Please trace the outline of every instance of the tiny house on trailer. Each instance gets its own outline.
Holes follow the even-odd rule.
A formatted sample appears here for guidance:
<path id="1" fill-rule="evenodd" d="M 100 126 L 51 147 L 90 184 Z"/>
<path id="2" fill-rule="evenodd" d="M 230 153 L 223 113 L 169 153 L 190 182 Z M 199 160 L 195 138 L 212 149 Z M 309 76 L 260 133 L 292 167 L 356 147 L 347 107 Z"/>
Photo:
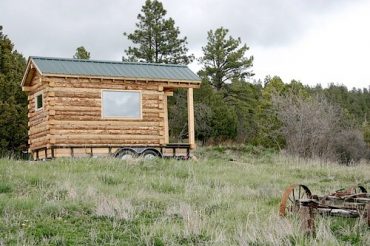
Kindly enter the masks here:
<path id="1" fill-rule="evenodd" d="M 159 156 L 163 157 L 170 156 L 188 158 L 191 150 L 195 148 L 193 94 L 193 89 L 200 87 L 200 78 L 186 66 L 180 65 L 137 63 L 103 61 L 37 57 L 30 57 L 27 66 L 21 85 L 28 96 L 29 144 L 29 150 L 34 160 L 64 157 L 106 156 L 111 155 L 122 158 L 137 155 L 141 155 L 145 157 Z M 170 143 L 167 104 L 167 97 L 172 95 L 176 88 L 187 88 L 188 122 L 188 143 Z"/>

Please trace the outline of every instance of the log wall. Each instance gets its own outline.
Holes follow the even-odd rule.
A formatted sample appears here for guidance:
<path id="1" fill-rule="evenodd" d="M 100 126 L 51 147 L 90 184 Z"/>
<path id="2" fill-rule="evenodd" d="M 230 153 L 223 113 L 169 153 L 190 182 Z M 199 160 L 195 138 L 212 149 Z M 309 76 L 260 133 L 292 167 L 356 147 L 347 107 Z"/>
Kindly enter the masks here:
<path id="1" fill-rule="evenodd" d="M 47 99 L 48 93 L 47 84 L 42 83 L 42 79 L 40 75 L 36 74 L 33 78 L 30 84 L 30 88 L 31 86 L 33 90 L 28 92 L 28 122 L 29 130 L 28 130 L 30 150 L 31 151 L 38 148 L 45 147 L 49 139 L 49 135 L 50 129 L 48 123 L 48 114 L 49 106 Z M 40 92 L 43 93 L 43 108 L 36 111 L 35 105 L 36 101 L 36 97 Z M 40 152 L 40 156 L 45 154 Z"/>
<path id="2" fill-rule="evenodd" d="M 29 94 L 30 138 L 30 149 L 32 150 L 44 146 L 50 148 L 52 145 L 65 146 L 73 145 L 84 146 L 100 146 L 104 145 L 117 146 L 122 146 L 126 145 L 135 146 L 146 145 L 157 146 L 165 143 L 165 94 L 163 90 L 163 83 L 151 81 L 146 82 L 105 79 L 71 78 L 49 77 L 42 77 L 41 82 L 39 77 L 35 76 L 34 80 L 40 82 L 40 88 Z M 139 90 L 142 94 L 142 119 L 138 120 L 118 119 L 103 119 L 101 115 L 101 93 L 102 89 L 131 90 Z M 45 90 L 44 99 L 44 108 L 43 112 L 34 112 L 35 106 L 34 94 L 41 90 Z M 58 153 L 66 155 L 69 150 L 59 150 L 53 153 L 58 157 Z M 44 151 L 39 152 L 39 158 L 44 158 Z M 50 158 L 51 150 L 49 148 L 47 154 Z M 84 150 L 84 154 L 88 154 L 88 150 Z"/>

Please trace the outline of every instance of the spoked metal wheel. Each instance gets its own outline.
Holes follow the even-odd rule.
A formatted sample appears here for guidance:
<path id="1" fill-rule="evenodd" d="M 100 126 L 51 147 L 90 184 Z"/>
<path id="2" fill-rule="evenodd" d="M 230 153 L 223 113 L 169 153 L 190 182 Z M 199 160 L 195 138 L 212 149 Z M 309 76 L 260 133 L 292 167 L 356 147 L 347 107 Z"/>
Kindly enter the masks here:
<path id="1" fill-rule="evenodd" d="M 280 206 L 279 213 L 280 216 L 285 217 L 287 214 L 292 213 L 298 212 L 300 206 L 299 201 L 301 199 L 311 199 L 312 197 L 311 191 L 309 190 L 307 186 L 300 184 L 295 184 L 288 187 L 283 194 Z"/>
<path id="2" fill-rule="evenodd" d="M 148 149 L 144 151 L 141 155 L 145 160 L 150 160 L 160 157 L 160 155 L 157 151 L 150 149 Z"/>
<path id="3" fill-rule="evenodd" d="M 129 160 L 133 159 L 137 157 L 137 152 L 132 149 L 123 149 L 121 150 L 120 150 L 116 156 L 116 158 L 118 158 L 122 160 Z"/>

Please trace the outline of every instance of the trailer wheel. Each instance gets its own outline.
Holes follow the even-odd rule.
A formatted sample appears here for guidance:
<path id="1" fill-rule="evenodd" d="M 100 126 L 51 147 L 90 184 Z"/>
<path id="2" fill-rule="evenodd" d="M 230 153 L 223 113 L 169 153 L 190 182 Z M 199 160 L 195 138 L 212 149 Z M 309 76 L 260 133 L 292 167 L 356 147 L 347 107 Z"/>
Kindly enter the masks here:
<path id="1" fill-rule="evenodd" d="M 115 157 L 120 159 L 123 160 L 129 160 L 137 157 L 137 152 L 134 150 L 129 148 L 125 148 L 120 150 L 119 151 L 116 155 Z"/>
<path id="2" fill-rule="evenodd" d="M 148 149 L 144 151 L 141 155 L 143 158 L 148 160 L 153 159 L 159 157 L 161 157 L 161 154 L 157 151 L 152 149 Z"/>

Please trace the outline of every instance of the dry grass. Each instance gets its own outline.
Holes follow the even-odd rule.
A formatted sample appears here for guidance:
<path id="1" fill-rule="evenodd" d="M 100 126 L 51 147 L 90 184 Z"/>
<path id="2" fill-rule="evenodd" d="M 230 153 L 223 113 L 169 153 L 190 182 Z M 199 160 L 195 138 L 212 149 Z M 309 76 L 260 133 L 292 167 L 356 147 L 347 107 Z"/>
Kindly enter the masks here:
<path id="1" fill-rule="evenodd" d="M 370 188 L 370 165 L 365 163 L 355 166 L 340 166 L 334 163 L 326 163 L 315 160 L 305 160 L 254 149 L 234 149 L 215 148 L 199 150 L 197 161 L 156 160 L 152 161 L 136 160 L 127 162 L 111 159 L 63 159 L 45 162 L 28 162 L 5 159 L 0 160 L 0 245 L 16 244 L 21 245 L 68 245 L 72 244 L 109 245 L 304 245 L 365 245 L 370 243 L 369 231 L 362 220 L 316 217 L 316 237 L 307 237 L 299 229 L 299 222 L 294 219 L 283 219 L 277 216 L 277 212 L 281 195 L 285 187 L 292 183 L 305 183 L 315 194 L 324 194 L 343 187 L 360 183 Z"/>

